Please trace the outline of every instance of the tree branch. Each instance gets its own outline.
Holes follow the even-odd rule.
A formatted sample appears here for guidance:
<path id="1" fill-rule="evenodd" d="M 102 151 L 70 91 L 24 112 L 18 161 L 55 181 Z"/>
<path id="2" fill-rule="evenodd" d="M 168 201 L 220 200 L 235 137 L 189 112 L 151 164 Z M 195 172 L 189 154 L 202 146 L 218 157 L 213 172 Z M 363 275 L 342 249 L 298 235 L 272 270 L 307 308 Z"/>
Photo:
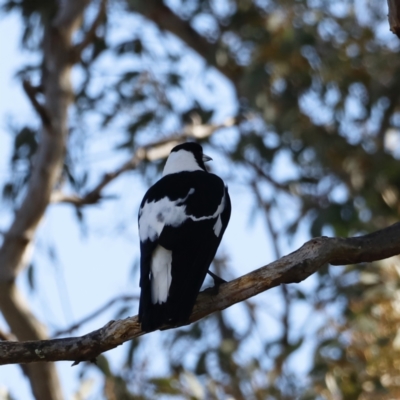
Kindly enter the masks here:
<path id="1" fill-rule="evenodd" d="M 335 238 L 323 237 L 315 238 L 309 241 L 296 251 L 280 259 L 230 282 L 221 285 L 217 295 L 213 295 L 207 290 L 200 293 L 189 322 L 193 323 L 216 311 L 222 310 L 230 306 L 284 283 L 299 283 L 328 263 L 335 265 L 345 265 L 379 260 L 400 254 L 400 222 L 389 227 L 367 235 L 350 238 Z M 44 361 L 56 361 L 65 360 L 74 361 L 74 365 L 82 361 L 94 361 L 96 357 L 102 353 L 118 346 L 127 341 L 145 334 L 142 330 L 136 316 L 121 320 L 111 321 L 102 328 L 83 336 L 60 339 L 23 342 L 0 342 L 0 365 L 18 363 L 28 363 Z M 162 330 L 174 328 L 171 326 L 164 326 Z"/>
<path id="2" fill-rule="evenodd" d="M 97 14 L 91 26 L 87 32 L 86 32 L 85 36 L 82 41 L 73 47 L 71 52 L 72 56 L 72 62 L 74 63 L 79 61 L 82 51 L 89 45 L 93 42 L 96 37 L 96 32 L 98 28 L 104 20 L 106 15 L 106 10 L 107 0 L 101 0 Z"/>
<path id="3" fill-rule="evenodd" d="M 166 158 L 173 147 L 189 138 L 205 139 L 210 136 L 219 129 L 233 126 L 235 122 L 235 118 L 229 118 L 219 124 L 203 124 L 194 118 L 193 124 L 188 125 L 184 128 L 183 133 L 173 135 L 155 142 L 150 143 L 137 149 L 132 157 L 124 163 L 113 172 L 106 173 L 95 187 L 83 196 L 73 195 L 66 195 L 59 191 L 53 192 L 51 199 L 51 203 L 68 203 L 77 207 L 81 207 L 87 205 L 95 204 L 104 198 L 101 192 L 108 184 L 125 172 L 136 169 L 141 162 L 145 160 L 149 161 L 153 161 Z"/>
<path id="4" fill-rule="evenodd" d="M 29 81 L 25 79 L 24 79 L 22 83 L 23 84 L 23 88 L 25 92 L 30 100 L 32 105 L 39 116 L 41 120 L 43 125 L 49 128 L 50 128 L 51 124 L 51 120 L 49 115 L 45 107 L 38 101 L 36 96 L 38 91 L 37 88 L 33 87 Z"/>
<path id="5" fill-rule="evenodd" d="M 58 12 L 54 20 L 52 25 L 58 29 L 58 30 L 62 30 L 69 35 L 78 28 L 82 20 L 83 12 L 88 5 L 92 0 L 61 0 Z"/>
<path id="6" fill-rule="evenodd" d="M 16 286 L 15 281 L 19 273 L 29 262 L 35 233 L 49 203 L 51 194 L 61 172 L 65 153 L 65 144 L 68 132 L 68 108 L 72 100 L 71 72 L 72 64 L 69 56 L 72 45 L 72 35 L 81 22 L 83 11 L 90 0 L 65 0 L 59 2 L 58 12 L 53 21 L 43 21 L 44 28 L 43 43 L 43 73 L 41 85 L 45 102 L 41 103 L 36 98 L 37 91 L 25 80 L 24 85 L 25 90 L 42 121 L 42 126 L 39 145 L 35 157 L 33 168 L 24 199 L 15 214 L 14 220 L 5 234 L 0 250 L 0 309 L 12 333 L 20 340 L 40 340 L 48 337 L 45 327 L 36 318 Z M 37 400 L 61 400 L 63 396 L 55 367 L 51 364 L 27 365 L 25 370 L 30 382 L 33 394 Z"/>
<path id="7" fill-rule="evenodd" d="M 400 38 L 400 1 L 398 0 L 388 0 L 388 8 L 389 10 L 388 17 L 390 28 L 390 30 Z"/>
<path id="8" fill-rule="evenodd" d="M 124 301 L 125 302 L 133 300 L 139 300 L 139 296 L 125 295 L 121 295 L 109 301 L 104 305 L 98 309 L 74 324 L 67 328 L 62 330 L 56 331 L 53 336 L 55 337 L 63 335 L 68 334 L 79 328 L 82 325 L 97 317 L 106 310 L 116 303 L 120 301 Z M 0 340 L 1 338 L 1 332 L 0 330 Z M 11 340 L 9 339 L 1 339 L 4 340 Z"/>

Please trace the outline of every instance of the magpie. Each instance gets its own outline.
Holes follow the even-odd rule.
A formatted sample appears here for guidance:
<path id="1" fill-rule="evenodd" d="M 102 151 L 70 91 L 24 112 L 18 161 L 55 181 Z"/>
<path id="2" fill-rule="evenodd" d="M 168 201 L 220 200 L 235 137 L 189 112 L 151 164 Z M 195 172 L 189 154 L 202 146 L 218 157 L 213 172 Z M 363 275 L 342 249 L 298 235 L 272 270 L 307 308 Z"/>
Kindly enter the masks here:
<path id="1" fill-rule="evenodd" d="M 231 212 L 231 203 L 227 188 L 221 178 L 207 171 L 204 163 L 212 159 L 204 154 L 201 145 L 193 142 L 188 142 L 172 148 L 164 168 L 162 178 L 147 191 L 140 205 L 138 220 L 141 256 L 140 267 L 140 284 L 141 290 L 139 308 L 139 320 L 143 331 L 149 332 L 158 329 L 166 324 L 175 326 L 187 323 L 207 272 L 213 277 L 216 286 L 225 281 L 208 271 L 229 221 Z"/>

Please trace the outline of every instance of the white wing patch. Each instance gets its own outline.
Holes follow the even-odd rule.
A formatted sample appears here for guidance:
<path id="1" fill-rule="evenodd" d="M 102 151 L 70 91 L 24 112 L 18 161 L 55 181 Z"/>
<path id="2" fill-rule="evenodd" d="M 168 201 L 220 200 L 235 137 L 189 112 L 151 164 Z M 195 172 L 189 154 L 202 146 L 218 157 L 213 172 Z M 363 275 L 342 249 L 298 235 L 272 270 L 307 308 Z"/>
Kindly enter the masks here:
<path id="1" fill-rule="evenodd" d="M 225 190 L 221 202 L 214 213 L 214 214 L 208 216 L 198 217 L 186 214 L 186 205 L 179 205 L 180 203 L 184 203 L 190 195 L 194 193 L 195 189 L 191 188 L 185 198 L 172 201 L 167 196 L 157 201 L 145 202 L 144 206 L 140 209 L 139 222 L 139 236 L 141 241 L 143 242 L 149 239 L 154 242 L 160 235 L 165 225 L 176 227 L 182 224 L 185 220 L 190 219 L 194 221 L 199 221 L 217 218 L 217 220 L 213 228 L 214 233 L 218 238 L 221 233 L 222 227 L 221 215 L 225 207 L 226 200 L 225 197 Z"/>
<path id="2" fill-rule="evenodd" d="M 182 224 L 188 217 L 185 212 L 186 205 L 177 205 L 180 203 L 185 202 L 187 198 L 195 192 L 195 188 L 191 188 L 185 198 L 172 201 L 167 197 L 165 197 L 157 201 L 146 202 L 140 211 L 139 222 L 139 236 L 141 241 L 143 242 L 148 239 L 155 241 L 161 233 L 165 225 L 176 227 Z"/>
<path id="3" fill-rule="evenodd" d="M 160 303 L 158 304 L 165 303 L 167 300 L 172 278 L 171 274 L 172 256 L 172 252 L 159 245 L 158 245 L 154 251 L 152 256 L 151 265 L 151 272 L 152 276 L 151 283 L 151 295 L 153 304 Z"/>

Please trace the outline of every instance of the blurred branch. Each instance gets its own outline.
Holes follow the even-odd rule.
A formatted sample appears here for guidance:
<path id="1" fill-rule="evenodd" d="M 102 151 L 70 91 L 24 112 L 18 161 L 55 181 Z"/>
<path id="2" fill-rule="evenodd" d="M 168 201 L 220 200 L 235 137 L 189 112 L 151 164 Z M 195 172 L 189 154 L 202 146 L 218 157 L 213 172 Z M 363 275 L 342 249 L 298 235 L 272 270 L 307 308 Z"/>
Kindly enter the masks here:
<path id="1" fill-rule="evenodd" d="M 96 36 L 96 32 L 98 28 L 104 20 L 106 16 L 106 12 L 107 0 L 101 0 L 97 14 L 90 28 L 85 34 L 85 36 L 81 42 L 77 44 L 73 47 L 71 52 L 72 56 L 72 63 L 78 62 L 81 56 L 82 51 L 95 40 Z"/>
<path id="2" fill-rule="evenodd" d="M 141 2 L 126 2 L 128 7 L 150 19 L 162 30 L 168 31 L 175 35 L 201 56 L 207 63 L 215 67 L 231 81 L 237 89 L 239 83 L 238 81 L 244 68 L 240 66 L 231 58 L 223 63 L 217 61 L 219 48 L 218 44 L 207 41 L 207 39 L 201 35 L 191 26 L 190 21 L 185 21 L 178 16 L 167 6 L 162 1 L 156 0 L 148 0 Z"/>
<path id="3" fill-rule="evenodd" d="M 390 30 L 400 38 L 400 1 L 398 0 L 388 0 L 388 8 L 389 10 L 388 17 L 390 28 Z"/>
<path id="4" fill-rule="evenodd" d="M 64 0 L 65 1 L 60 1 L 60 4 L 58 12 L 52 24 L 57 30 L 62 31 L 62 33 L 70 36 L 72 32 L 76 30 L 81 23 L 83 14 L 83 12 L 91 0 L 73 0 L 68 1 Z"/>
<path id="5" fill-rule="evenodd" d="M 258 202 L 264 209 L 267 228 L 271 236 L 275 257 L 280 259 L 281 255 L 278 242 L 279 235 L 274 226 L 271 217 L 271 210 L 272 204 L 264 201 L 256 181 L 251 182 L 252 187 Z M 284 309 L 281 318 L 281 323 L 283 328 L 280 340 L 283 348 L 288 348 L 289 343 L 290 321 L 291 304 L 292 304 L 290 296 L 286 284 L 282 284 L 280 287 L 283 299 Z M 283 352 L 274 357 L 274 367 L 270 374 L 270 379 L 276 380 L 278 378 L 282 375 L 284 363 L 288 355 Z"/>
<path id="6" fill-rule="evenodd" d="M 203 124 L 194 117 L 192 125 L 186 125 L 182 133 L 173 135 L 155 142 L 150 143 L 137 149 L 132 157 L 111 173 L 106 173 L 95 187 L 83 196 L 73 195 L 67 195 L 59 191 L 52 192 L 51 203 L 68 203 L 78 207 L 95 204 L 105 197 L 101 193 L 106 186 L 125 172 L 136 169 L 141 162 L 145 160 L 150 161 L 166 158 L 173 147 L 189 138 L 203 139 L 210 136 L 219 129 L 232 126 L 235 122 L 235 118 L 228 118 L 223 123 L 217 124 Z"/>
<path id="7" fill-rule="evenodd" d="M 72 47 L 72 37 L 82 20 L 84 9 L 90 0 L 60 1 L 56 16 L 53 20 L 43 20 L 43 55 L 41 84 L 40 89 L 44 99 L 42 103 L 37 100 L 38 88 L 33 87 L 26 79 L 23 84 L 26 93 L 41 119 L 42 125 L 40 140 L 35 156 L 35 160 L 25 196 L 16 212 L 10 227 L 5 234 L 0 250 L 0 310 L 12 333 L 21 341 L 32 340 L 42 340 L 48 337 L 45 327 L 33 314 L 15 283 L 18 274 L 29 262 L 36 230 L 48 206 L 53 189 L 61 174 L 65 151 L 65 145 L 68 133 L 68 108 L 73 98 L 73 91 L 70 78 L 72 65 L 69 55 Z M 29 379 L 33 394 L 37 400 L 61 400 L 63 396 L 55 365 L 47 363 L 27 365 L 24 370 Z"/>
<path id="8" fill-rule="evenodd" d="M 97 310 L 65 329 L 61 330 L 55 332 L 53 336 L 56 337 L 62 335 L 68 334 L 79 328 L 84 324 L 95 318 L 105 311 L 109 308 L 116 303 L 121 301 L 126 302 L 132 300 L 138 300 L 139 296 L 122 295 L 115 298 L 111 300 Z M 1 335 L 0 338 L 1 340 Z"/>
<path id="9" fill-rule="evenodd" d="M 273 179 L 270 174 L 266 173 L 262 168 L 262 167 L 255 162 L 252 161 L 248 159 L 245 159 L 245 163 L 253 168 L 258 175 L 264 179 L 269 183 L 275 188 L 290 194 L 295 194 L 294 185 L 292 182 L 286 183 L 280 183 Z"/>
<path id="10" fill-rule="evenodd" d="M 349 238 L 340 238 L 318 237 L 309 241 L 296 251 L 280 259 L 230 282 L 222 284 L 217 295 L 213 295 L 207 290 L 200 293 L 189 322 L 193 323 L 216 311 L 223 310 L 230 306 L 284 283 L 299 283 L 328 263 L 335 265 L 345 265 L 379 260 L 400 254 L 400 222 L 391 226 L 367 235 Z M 24 342 L 0 342 L 0 365 L 19 363 L 24 363 L 67 360 L 74 361 L 73 366 L 83 361 L 93 361 L 102 353 L 118 346 L 127 341 L 145 334 L 141 329 L 137 316 L 121 320 L 111 321 L 102 328 L 80 337 Z M 164 326 L 164 330 L 174 328 L 173 326 Z"/>
<path id="11" fill-rule="evenodd" d="M 391 119 L 398 105 L 399 100 L 398 89 L 399 88 L 393 87 L 393 90 L 388 97 L 389 101 L 389 105 L 384 112 L 381 120 L 379 129 L 376 136 L 376 140 L 377 148 L 381 151 L 385 151 L 385 137 L 387 132 L 391 125 Z"/>
<path id="12" fill-rule="evenodd" d="M 16 339 L 16 337 L 10 333 L 7 333 L 0 329 L 0 341 L 15 341 Z"/>
<path id="13" fill-rule="evenodd" d="M 252 181 L 250 185 L 252 188 L 258 202 L 263 208 L 265 213 L 266 222 L 267 228 L 271 236 L 275 257 L 279 258 L 281 253 L 280 252 L 278 244 L 278 232 L 274 228 L 271 218 L 271 203 L 265 202 L 262 196 L 259 188 L 256 181 Z"/>
<path id="14" fill-rule="evenodd" d="M 118 168 L 114 172 L 106 173 L 95 187 L 82 197 L 75 195 L 66 195 L 59 191 L 52 192 L 51 201 L 53 203 L 68 203 L 73 205 L 77 207 L 81 207 L 85 205 L 89 205 L 98 203 L 103 198 L 101 192 L 108 184 L 114 180 L 123 173 L 130 170 L 135 169 L 142 160 L 146 153 L 139 151 L 137 151 L 133 157 Z"/>
<path id="15" fill-rule="evenodd" d="M 49 115 L 45 107 L 38 101 L 36 96 L 39 91 L 40 90 L 36 87 L 32 86 L 30 82 L 28 80 L 24 79 L 22 83 L 23 83 L 23 87 L 25 92 L 30 100 L 32 105 L 39 116 L 41 120 L 43 125 L 46 126 L 50 127 L 51 123 L 51 120 Z"/>

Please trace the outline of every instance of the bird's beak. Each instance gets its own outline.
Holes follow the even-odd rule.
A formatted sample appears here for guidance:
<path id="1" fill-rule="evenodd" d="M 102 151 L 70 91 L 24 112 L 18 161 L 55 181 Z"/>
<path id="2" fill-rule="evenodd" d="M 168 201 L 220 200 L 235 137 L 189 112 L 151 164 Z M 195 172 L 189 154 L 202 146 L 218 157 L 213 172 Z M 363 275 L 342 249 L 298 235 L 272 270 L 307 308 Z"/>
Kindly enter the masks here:
<path id="1" fill-rule="evenodd" d="M 212 158 L 204 154 L 203 153 L 202 158 L 203 162 L 207 162 L 212 160 Z"/>

